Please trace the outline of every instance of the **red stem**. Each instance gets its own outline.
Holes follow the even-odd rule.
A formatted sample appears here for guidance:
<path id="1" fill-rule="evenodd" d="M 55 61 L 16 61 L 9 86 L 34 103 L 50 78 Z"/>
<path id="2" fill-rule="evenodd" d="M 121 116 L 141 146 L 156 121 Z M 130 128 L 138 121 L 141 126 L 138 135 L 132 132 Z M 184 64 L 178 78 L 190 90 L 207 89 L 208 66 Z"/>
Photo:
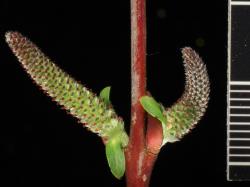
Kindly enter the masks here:
<path id="1" fill-rule="evenodd" d="M 162 131 L 160 125 L 158 121 L 152 118 L 148 118 L 148 128 L 146 133 L 146 127 L 145 122 L 146 116 L 144 110 L 141 105 L 139 100 L 142 96 L 146 95 L 146 9 L 145 0 L 131 0 L 131 61 L 132 94 L 131 103 L 131 116 L 130 139 L 129 144 L 126 150 L 126 171 L 127 187 L 147 187 L 149 184 L 150 178 L 154 163 L 156 159 L 161 145 L 162 137 Z"/>

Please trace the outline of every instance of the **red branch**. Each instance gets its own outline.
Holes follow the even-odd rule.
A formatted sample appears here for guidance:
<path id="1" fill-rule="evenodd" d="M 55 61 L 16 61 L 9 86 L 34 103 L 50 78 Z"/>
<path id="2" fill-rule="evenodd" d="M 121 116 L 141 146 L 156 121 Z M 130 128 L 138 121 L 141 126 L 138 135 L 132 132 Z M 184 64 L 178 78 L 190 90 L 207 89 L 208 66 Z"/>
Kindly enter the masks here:
<path id="1" fill-rule="evenodd" d="M 150 178 L 154 163 L 156 159 L 161 146 L 162 138 L 162 130 L 160 125 L 158 121 L 154 118 L 148 117 L 148 124 L 147 133 L 146 130 L 145 119 L 147 117 L 144 110 L 141 105 L 139 100 L 142 96 L 146 95 L 146 9 L 145 0 L 131 0 L 131 61 L 132 94 L 131 103 L 131 116 L 130 139 L 129 144 L 126 151 L 126 171 L 127 187 L 147 187 L 149 184 Z"/>

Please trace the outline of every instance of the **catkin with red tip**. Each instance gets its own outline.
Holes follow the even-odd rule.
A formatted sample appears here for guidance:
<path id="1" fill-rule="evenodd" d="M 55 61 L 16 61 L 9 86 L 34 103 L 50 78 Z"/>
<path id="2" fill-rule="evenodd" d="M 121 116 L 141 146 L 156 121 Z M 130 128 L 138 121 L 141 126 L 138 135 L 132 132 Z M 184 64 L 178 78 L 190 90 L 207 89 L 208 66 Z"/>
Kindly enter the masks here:
<path id="1" fill-rule="evenodd" d="M 85 124 L 91 131 L 106 139 L 112 134 L 114 130 L 123 130 L 124 126 L 122 119 L 118 117 L 112 107 L 105 104 L 103 100 L 98 97 L 71 77 L 56 65 L 46 56 L 42 53 L 40 49 L 25 37 L 17 32 L 6 32 L 6 41 L 13 52 L 21 63 L 24 68 L 33 80 L 50 96 L 61 105 L 74 116 L 79 119 L 81 123 Z"/>
<path id="2" fill-rule="evenodd" d="M 170 136 L 174 137 L 178 140 L 184 135 L 188 133 L 201 118 L 204 114 L 206 110 L 208 103 L 209 98 L 210 86 L 209 79 L 206 67 L 202 60 L 196 52 L 189 47 L 182 48 L 182 53 L 184 61 L 184 66 L 186 79 L 185 84 L 185 88 L 184 92 L 182 96 L 172 107 L 168 108 L 163 112 L 166 117 L 167 121 L 167 128 Z"/>

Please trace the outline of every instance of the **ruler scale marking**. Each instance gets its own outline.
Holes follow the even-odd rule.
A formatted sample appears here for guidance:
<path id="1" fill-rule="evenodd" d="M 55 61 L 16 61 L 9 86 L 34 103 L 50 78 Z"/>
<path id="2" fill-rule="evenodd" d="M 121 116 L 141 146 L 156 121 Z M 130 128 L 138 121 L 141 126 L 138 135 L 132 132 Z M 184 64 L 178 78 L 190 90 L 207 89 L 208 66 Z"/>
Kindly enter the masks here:
<path id="1" fill-rule="evenodd" d="M 250 22 L 248 21 L 250 18 L 250 0 L 248 1 L 241 0 L 241 1 L 234 0 L 234 1 L 229 0 L 228 5 L 229 9 L 228 40 L 228 69 L 227 104 L 227 180 L 250 180 L 250 59 L 250 36 Z"/>

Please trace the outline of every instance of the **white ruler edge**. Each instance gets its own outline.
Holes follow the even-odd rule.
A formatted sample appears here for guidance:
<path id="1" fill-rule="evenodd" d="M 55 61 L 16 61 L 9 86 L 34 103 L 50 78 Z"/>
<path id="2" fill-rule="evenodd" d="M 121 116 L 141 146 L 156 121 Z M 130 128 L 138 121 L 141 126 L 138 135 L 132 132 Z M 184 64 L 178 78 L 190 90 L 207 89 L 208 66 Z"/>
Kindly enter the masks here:
<path id="1" fill-rule="evenodd" d="M 250 5 L 250 2 L 242 1 L 231 1 L 231 5 Z"/>
<path id="2" fill-rule="evenodd" d="M 250 123 L 248 122 L 229 122 L 228 125 L 250 125 Z"/>
<path id="3" fill-rule="evenodd" d="M 229 81 L 230 85 L 250 85 L 250 81 L 230 81 L 230 83 Z"/>
<path id="4" fill-rule="evenodd" d="M 249 147 L 239 146 L 230 146 L 231 149 L 249 149 Z"/>
<path id="5" fill-rule="evenodd" d="M 230 101 L 250 101 L 250 98 L 230 98 Z"/>
<path id="6" fill-rule="evenodd" d="M 231 133 L 235 132 L 236 133 L 244 133 L 242 134 L 246 133 L 250 133 L 250 130 L 230 130 Z M 250 138 L 248 138 L 249 139 L 250 141 Z M 245 137 L 245 139 L 246 139 L 246 138 Z"/>
<path id="7" fill-rule="evenodd" d="M 235 108 L 236 109 L 250 109 L 250 106 L 232 106 L 228 106 L 229 109 Z M 229 103 L 227 104 L 229 105 Z"/>
<path id="8" fill-rule="evenodd" d="M 250 90 L 230 90 L 231 93 L 239 93 L 237 92 L 242 93 L 250 93 Z"/>
<path id="9" fill-rule="evenodd" d="M 250 139 L 248 138 L 229 138 L 229 140 L 240 141 L 250 141 Z M 249 147 L 249 146 L 248 145 L 248 147 Z"/>
<path id="10" fill-rule="evenodd" d="M 250 114 L 232 114 L 231 112 L 230 116 L 241 117 L 250 117 Z"/>
<path id="11" fill-rule="evenodd" d="M 230 84 L 229 84 L 231 81 L 231 4 L 232 4 L 231 0 L 229 0 L 228 3 L 228 52 L 227 61 L 228 61 L 227 78 L 228 83 L 227 86 L 227 172 L 226 170 L 227 175 L 227 179 L 228 181 L 230 180 L 229 175 L 229 168 L 230 164 L 229 159 L 229 151 L 230 147 L 229 142 L 230 132 L 229 134 L 230 126 L 230 115 L 229 117 L 230 111 L 230 92 Z"/>
<path id="12" fill-rule="evenodd" d="M 231 165 L 240 166 L 250 166 L 250 162 L 228 162 L 228 166 L 233 166 Z M 229 178 L 227 179 L 231 181 Z M 228 172 L 227 171 L 227 173 L 228 173 Z"/>
<path id="13" fill-rule="evenodd" d="M 250 154 L 231 154 L 228 156 L 237 157 L 250 157 Z"/>

